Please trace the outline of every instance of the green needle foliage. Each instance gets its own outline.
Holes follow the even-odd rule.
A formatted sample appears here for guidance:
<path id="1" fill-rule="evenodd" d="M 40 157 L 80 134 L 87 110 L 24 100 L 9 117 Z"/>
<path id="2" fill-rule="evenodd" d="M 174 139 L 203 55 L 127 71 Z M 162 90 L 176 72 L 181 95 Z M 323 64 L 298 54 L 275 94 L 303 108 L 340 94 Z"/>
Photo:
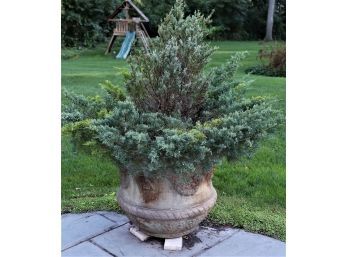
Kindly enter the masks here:
<path id="1" fill-rule="evenodd" d="M 272 108 L 271 102 L 262 97 L 250 98 L 245 97 L 245 90 L 250 82 L 234 78 L 241 59 L 246 55 L 242 52 L 234 54 L 225 65 L 205 72 L 204 69 L 214 50 L 203 40 L 209 32 L 210 17 L 205 17 L 197 11 L 191 16 L 184 17 L 184 4 L 182 0 L 178 0 L 175 5 L 163 21 L 159 28 L 159 37 L 154 41 L 149 53 L 138 52 L 129 59 L 130 73 L 125 75 L 125 90 L 108 82 L 103 85 L 105 96 L 85 97 L 64 92 L 70 101 L 64 106 L 62 117 L 65 131 L 71 133 L 75 143 L 80 146 L 102 149 L 104 153 L 110 155 L 119 167 L 130 174 L 150 177 L 175 175 L 180 179 L 204 176 L 211 171 L 215 164 L 225 157 L 231 161 L 243 155 L 252 153 L 260 139 L 266 135 L 281 122 L 281 114 Z"/>

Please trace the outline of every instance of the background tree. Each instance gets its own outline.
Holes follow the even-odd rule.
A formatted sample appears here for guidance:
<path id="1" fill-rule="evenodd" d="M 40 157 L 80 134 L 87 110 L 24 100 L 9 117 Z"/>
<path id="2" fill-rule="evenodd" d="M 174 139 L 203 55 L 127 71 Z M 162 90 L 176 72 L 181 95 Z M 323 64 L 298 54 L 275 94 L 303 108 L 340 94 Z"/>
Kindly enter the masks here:
<path id="1" fill-rule="evenodd" d="M 265 34 L 264 30 L 266 26 L 268 7 L 268 0 L 192 0 L 187 2 L 186 13 L 193 14 L 195 10 L 200 10 L 203 14 L 208 15 L 214 10 L 212 20 L 213 32 L 210 36 L 211 39 L 251 40 L 264 39 Z M 147 14 L 150 20 L 149 27 L 150 33 L 152 36 L 156 36 L 159 22 L 163 19 L 165 13 L 169 11 L 171 6 L 176 1 L 172 0 L 142 0 L 139 4 L 144 12 Z M 277 0 L 275 6 L 273 20 L 273 36 L 278 40 L 285 40 L 285 10 L 286 0 Z M 152 7 L 156 5 L 156 9 Z"/>
<path id="2" fill-rule="evenodd" d="M 268 12 L 267 16 L 266 31 L 266 35 L 264 40 L 267 41 L 272 41 L 273 39 L 272 34 L 273 24 L 273 20 L 275 5 L 275 0 L 269 0 L 268 3 Z"/>
<path id="3" fill-rule="evenodd" d="M 265 38 L 265 29 L 267 20 L 268 6 L 268 0 L 191 0 L 187 2 L 186 13 L 193 14 L 195 10 L 200 10 L 204 15 L 208 15 L 214 10 L 211 24 L 213 32 L 208 39 L 227 40 L 261 40 Z M 93 46 L 100 42 L 105 42 L 110 35 L 114 24 L 107 22 L 107 18 L 123 0 L 62 0 L 61 30 L 63 47 L 79 46 L 88 47 Z M 157 36 L 159 24 L 176 0 L 132 0 L 150 19 L 150 23 L 145 24 L 150 36 Z M 274 4 L 273 24 L 272 33 L 273 39 L 280 40 L 285 40 L 285 18 L 286 0 L 277 0 Z"/>
<path id="4" fill-rule="evenodd" d="M 70 47 L 75 46 L 89 47 L 93 46 L 97 43 L 106 40 L 112 28 L 112 24 L 107 21 L 107 18 L 117 5 L 121 3 L 121 0 L 62 0 L 61 5 L 61 30 L 62 46 Z"/>

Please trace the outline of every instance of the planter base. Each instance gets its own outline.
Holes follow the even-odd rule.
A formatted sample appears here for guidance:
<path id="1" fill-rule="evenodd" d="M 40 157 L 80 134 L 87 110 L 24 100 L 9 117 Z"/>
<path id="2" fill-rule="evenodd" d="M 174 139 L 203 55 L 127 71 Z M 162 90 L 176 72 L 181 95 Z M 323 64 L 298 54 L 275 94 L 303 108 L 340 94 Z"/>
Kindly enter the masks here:
<path id="1" fill-rule="evenodd" d="M 211 176 L 203 180 L 197 187 L 195 191 L 190 194 L 179 193 L 176 186 L 166 179 L 158 180 L 148 180 L 136 178 L 128 175 L 123 181 L 117 195 L 117 201 L 119 205 L 124 211 L 133 225 L 145 234 L 150 236 L 167 239 L 175 238 L 179 238 L 192 232 L 198 229 L 199 223 L 203 221 L 207 216 L 209 211 L 215 204 L 217 196 L 216 192 L 211 183 Z"/>
<path id="2" fill-rule="evenodd" d="M 125 202 L 120 194 L 118 196 L 118 202 L 129 218 L 135 226 L 139 227 L 139 230 L 150 236 L 168 239 L 181 237 L 190 233 L 198 229 L 199 223 L 203 221 L 214 204 L 217 196 L 214 189 L 211 198 L 201 204 L 190 209 L 180 210 L 171 209 L 161 210 L 141 207 L 131 205 Z"/>

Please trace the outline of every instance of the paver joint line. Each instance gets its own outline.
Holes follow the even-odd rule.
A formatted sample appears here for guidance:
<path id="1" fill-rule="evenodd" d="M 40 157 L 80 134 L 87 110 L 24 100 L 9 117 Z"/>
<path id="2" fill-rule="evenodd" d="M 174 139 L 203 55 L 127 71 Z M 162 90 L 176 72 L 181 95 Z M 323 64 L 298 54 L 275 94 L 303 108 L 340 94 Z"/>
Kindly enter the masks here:
<path id="1" fill-rule="evenodd" d="M 103 214 L 101 213 L 97 213 L 97 214 L 110 221 L 114 223 L 117 223 L 115 221 L 109 218 Z M 124 222 L 123 226 L 125 224 Z"/>
<path id="2" fill-rule="evenodd" d="M 91 243 L 100 249 L 113 257 L 117 257 L 116 255 L 110 252 L 106 249 L 95 242 L 92 240 L 90 239 L 87 241 Z"/>
<path id="3" fill-rule="evenodd" d="M 66 248 L 62 249 L 62 252 L 78 245 L 82 243 L 90 240 L 96 237 L 111 231 L 115 229 L 123 226 L 128 223 L 130 222 L 126 222 L 126 223 L 119 225 L 114 225 L 112 226 L 100 233 L 92 236 L 91 237 L 84 240 L 80 241 L 73 245 Z"/>
<path id="4" fill-rule="evenodd" d="M 210 246 L 208 246 L 197 253 L 191 256 L 192 257 L 196 257 L 200 255 L 210 249 L 220 244 L 226 240 L 229 239 L 235 235 L 240 232 L 240 229 L 239 229 L 229 236 L 218 241 L 214 244 Z"/>

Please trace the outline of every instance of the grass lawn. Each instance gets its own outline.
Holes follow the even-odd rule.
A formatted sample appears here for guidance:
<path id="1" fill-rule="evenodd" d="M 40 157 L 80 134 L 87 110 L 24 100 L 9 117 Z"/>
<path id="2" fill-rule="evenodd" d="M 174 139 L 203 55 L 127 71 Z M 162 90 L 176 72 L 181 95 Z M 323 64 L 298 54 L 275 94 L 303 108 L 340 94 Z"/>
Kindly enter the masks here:
<path id="1" fill-rule="evenodd" d="M 282 125 L 275 134 L 264 140 L 255 155 L 251 158 L 246 158 L 234 163 L 223 162 L 219 165 L 213 178 L 213 183 L 218 193 L 218 202 L 208 217 L 209 221 L 221 225 L 228 225 L 271 236 L 285 241 L 285 129 Z M 62 136 L 62 212 L 84 212 L 98 210 L 120 210 L 115 200 L 115 193 L 119 185 L 118 169 L 110 160 L 100 156 L 92 156 L 82 153 L 76 153 L 67 136 Z M 125 61 L 114 59 L 112 55 L 105 56 L 103 45 L 95 49 L 80 51 L 78 56 L 62 60 L 62 87 L 75 92 L 87 95 L 94 95 L 101 92 L 98 84 L 106 79 L 116 83 L 122 83 L 122 73 L 128 67 Z M 243 77 L 245 69 L 256 64 L 257 60 L 257 53 L 261 46 L 258 42 L 223 41 L 211 43 L 219 47 L 208 66 L 212 67 L 224 63 L 234 51 L 242 51 L 246 50 L 250 53 L 245 60 L 238 74 Z M 251 79 L 255 80 L 248 90 L 249 95 L 273 96 L 277 100 L 277 107 L 285 112 L 285 78 L 249 75 Z M 68 53 L 64 49 L 63 54 Z"/>

